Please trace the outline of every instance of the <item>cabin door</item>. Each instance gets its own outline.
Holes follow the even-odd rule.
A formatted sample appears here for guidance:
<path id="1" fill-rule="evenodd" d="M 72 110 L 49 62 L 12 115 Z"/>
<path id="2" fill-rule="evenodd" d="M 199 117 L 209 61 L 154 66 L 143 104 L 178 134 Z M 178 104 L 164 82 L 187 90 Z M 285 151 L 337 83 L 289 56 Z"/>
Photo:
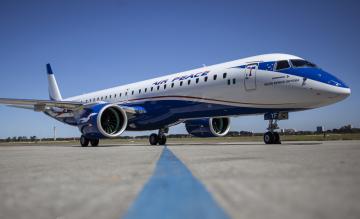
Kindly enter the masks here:
<path id="1" fill-rule="evenodd" d="M 130 95 L 130 91 L 129 88 L 127 88 L 125 94 L 125 98 L 124 103 L 127 103 Z"/>
<path id="2" fill-rule="evenodd" d="M 255 64 L 250 64 L 246 66 L 245 71 L 245 77 L 244 81 L 245 85 L 245 90 L 249 91 L 257 89 L 256 88 L 256 73 L 258 68 L 258 64 L 257 63 Z"/>

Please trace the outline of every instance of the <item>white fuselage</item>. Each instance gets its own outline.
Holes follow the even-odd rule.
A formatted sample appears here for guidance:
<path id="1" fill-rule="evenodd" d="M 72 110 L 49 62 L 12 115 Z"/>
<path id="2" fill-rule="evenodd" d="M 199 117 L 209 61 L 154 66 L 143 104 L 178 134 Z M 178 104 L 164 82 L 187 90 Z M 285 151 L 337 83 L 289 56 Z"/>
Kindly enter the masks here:
<path id="1" fill-rule="evenodd" d="M 179 100 L 200 102 L 241 107 L 281 109 L 294 109 L 298 110 L 318 107 L 330 104 L 339 101 L 347 96 L 350 92 L 350 88 L 339 87 L 328 84 L 300 76 L 275 71 L 272 69 L 259 69 L 259 63 L 270 62 L 279 60 L 302 59 L 296 56 L 281 54 L 270 54 L 251 57 L 215 65 L 209 66 L 143 81 L 85 94 L 78 96 L 66 99 L 70 101 L 80 101 L 84 103 L 92 103 L 105 102 L 123 104 L 135 104 L 139 102 L 161 100 Z M 245 66 L 243 68 L 235 66 Z"/>

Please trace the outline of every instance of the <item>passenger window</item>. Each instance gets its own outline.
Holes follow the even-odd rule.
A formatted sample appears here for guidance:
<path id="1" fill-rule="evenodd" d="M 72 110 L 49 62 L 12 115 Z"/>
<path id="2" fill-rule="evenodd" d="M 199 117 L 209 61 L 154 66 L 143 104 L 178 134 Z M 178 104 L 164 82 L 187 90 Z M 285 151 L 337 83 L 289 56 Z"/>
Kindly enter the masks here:
<path id="1" fill-rule="evenodd" d="M 118 97 L 117 96 L 117 94 L 114 94 L 114 98 Z"/>
<path id="2" fill-rule="evenodd" d="M 97 101 L 95 100 L 97 99 L 93 98 L 93 102 Z"/>
<path id="3" fill-rule="evenodd" d="M 217 79 L 217 75 L 216 74 L 213 76 L 213 80 L 216 80 Z"/>
<path id="4" fill-rule="evenodd" d="M 234 77 L 233 79 L 233 84 L 237 83 L 236 82 L 236 79 Z"/>
<path id="5" fill-rule="evenodd" d="M 199 83 L 199 78 L 196 78 L 196 83 Z"/>
<path id="6" fill-rule="evenodd" d="M 289 68 L 290 66 L 287 60 L 281 60 L 283 61 L 278 61 L 276 65 L 276 70 L 279 70 Z"/>
<path id="7" fill-rule="evenodd" d="M 141 89 L 139 89 L 138 93 L 139 91 L 139 95 L 141 93 Z"/>
<path id="8" fill-rule="evenodd" d="M 99 101 L 99 97 L 97 97 L 97 101 Z"/>
<path id="9" fill-rule="evenodd" d="M 151 93 L 153 91 L 153 87 L 151 87 Z"/>
<path id="10" fill-rule="evenodd" d="M 188 85 L 190 85 L 191 81 L 192 80 L 188 80 Z"/>
<path id="11" fill-rule="evenodd" d="M 227 76 L 227 73 L 223 73 L 223 78 L 224 80 Z"/>
<path id="12" fill-rule="evenodd" d="M 183 85 L 183 81 L 181 81 L 180 84 L 181 87 Z"/>
<path id="13" fill-rule="evenodd" d="M 127 94 L 129 93 L 125 92 L 125 96 L 127 96 Z"/>
<path id="14" fill-rule="evenodd" d="M 206 83 L 208 79 L 207 75 L 204 79 L 204 80 Z"/>
<path id="15" fill-rule="evenodd" d="M 164 91 L 166 88 L 166 84 L 164 84 Z"/>
<path id="16" fill-rule="evenodd" d="M 101 97 L 101 100 L 103 100 L 103 97 Z"/>
<path id="17" fill-rule="evenodd" d="M 111 100 L 112 95 L 110 95 L 109 97 Z"/>
<path id="18" fill-rule="evenodd" d="M 159 90 L 160 86 L 157 86 L 157 90 Z"/>
<path id="19" fill-rule="evenodd" d="M 145 94 L 147 92 L 147 88 L 145 88 Z"/>
<path id="20" fill-rule="evenodd" d="M 174 83 L 172 83 L 171 86 L 172 89 L 174 87 Z"/>
<path id="21" fill-rule="evenodd" d="M 229 79 L 228 78 L 227 84 L 230 85 L 231 84 L 231 80 Z"/>

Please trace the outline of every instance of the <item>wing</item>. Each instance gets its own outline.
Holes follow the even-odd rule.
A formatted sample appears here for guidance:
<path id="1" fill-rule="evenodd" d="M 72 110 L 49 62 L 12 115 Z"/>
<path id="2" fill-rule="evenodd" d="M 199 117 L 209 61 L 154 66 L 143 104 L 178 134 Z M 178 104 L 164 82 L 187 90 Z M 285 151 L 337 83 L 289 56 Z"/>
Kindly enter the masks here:
<path id="1" fill-rule="evenodd" d="M 38 112 L 42 112 L 51 107 L 55 107 L 63 109 L 70 111 L 75 111 L 80 110 L 87 107 L 91 107 L 97 104 L 98 103 L 85 104 L 80 102 L 72 101 L 60 101 L 48 100 L 26 99 L 18 99 L 4 98 L 0 98 L 0 104 L 4 104 L 11 107 L 26 109 L 30 109 Z M 146 112 L 144 108 L 135 106 L 132 107 L 119 105 L 123 108 L 126 113 L 133 114 L 141 114 Z"/>
<path id="2" fill-rule="evenodd" d="M 16 99 L 4 98 L 0 98 L 0 104 L 4 104 L 13 107 L 29 109 L 33 109 L 36 111 L 43 111 L 48 108 L 51 107 L 55 107 L 72 110 L 75 110 L 83 106 L 83 103 L 79 102 L 69 101 L 58 101 L 48 100 L 28 99 Z"/>

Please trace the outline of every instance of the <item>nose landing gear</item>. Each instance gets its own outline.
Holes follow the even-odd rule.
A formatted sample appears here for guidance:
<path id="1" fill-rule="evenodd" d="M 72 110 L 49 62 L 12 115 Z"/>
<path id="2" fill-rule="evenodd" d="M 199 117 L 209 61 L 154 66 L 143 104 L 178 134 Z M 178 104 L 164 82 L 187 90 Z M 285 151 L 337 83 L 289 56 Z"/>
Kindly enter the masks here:
<path id="1" fill-rule="evenodd" d="M 163 128 L 159 130 L 158 134 L 152 133 L 149 137 L 149 143 L 152 145 L 157 145 L 157 144 L 161 145 L 165 145 L 167 140 L 166 135 L 167 134 L 169 129 L 167 128 Z"/>
<path id="2" fill-rule="evenodd" d="M 269 124 L 267 130 L 269 131 L 265 133 L 263 138 L 265 143 L 266 144 L 281 144 L 281 141 L 279 133 L 274 130 L 279 129 L 279 127 L 277 123 L 278 120 L 287 120 L 288 118 L 288 113 L 286 112 L 281 112 L 277 113 L 267 113 L 264 115 L 264 119 L 269 121 Z"/>

